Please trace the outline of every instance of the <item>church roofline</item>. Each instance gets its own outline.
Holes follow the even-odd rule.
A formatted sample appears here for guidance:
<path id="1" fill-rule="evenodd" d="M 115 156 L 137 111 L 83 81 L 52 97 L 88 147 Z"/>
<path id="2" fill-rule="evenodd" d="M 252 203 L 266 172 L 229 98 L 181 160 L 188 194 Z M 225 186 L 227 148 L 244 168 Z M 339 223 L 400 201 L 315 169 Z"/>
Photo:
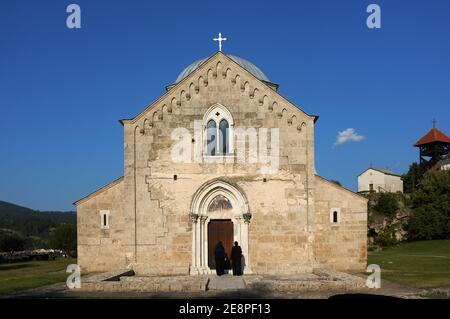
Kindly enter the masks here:
<path id="1" fill-rule="evenodd" d="M 177 83 L 168 91 L 167 91 L 156 100 L 149 105 L 142 111 L 137 114 L 137 115 L 130 119 L 123 119 L 118 121 L 123 125 L 126 123 L 135 123 L 149 110 L 159 102 L 165 99 L 171 93 L 173 88 L 177 86 L 185 84 L 191 76 L 195 74 L 200 69 L 210 61 L 218 55 L 222 55 L 226 59 L 230 61 L 245 72 L 249 76 L 255 79 L 273 90 L 282 100 L 307 116 L 314 119 L 315 123 L 319 117 L 315 115 L 310 115 L 283 96 L 275 90 L 272 89 L 268 83 L 264 81 L 259 79 L 254 75 L 225 54 L 221 51 L 217 51 L 217 52 L 209 57 L 187 76 Z"/>
<path id="2" fill-rule="evenodd" d="M 168 90 L 170 91 L 167 91 L 163 94 L 156 100 L 147 106 L 144 110 L 140 112 L 135 116 L 131 119 L 125 120 L 120 120 L 123 125 L 125 122 L 129 122 L 134 123 L 144 114 L 155 105 L 160 101 L 167 97 L 170 93 L 173 90 Z M 174 85 L 173 87 L 179 86 L 180 85 L 187 81 L 187 79 L 191 77 L 192 73 L 193 74 L 206 63 L 208 62 L 217 55 L 218 55 L 219 51 L 217 53 L 209 57 L 194 70 L 192 71 L 190 75 L 184 78 L 179 82 Z"/>
<path id="3" fill-rule="evenodd" d="M 387 169 L 383 169 L 371 167 L 369 167 L 358 175 L 358 177 L 365 173 L 366 172 L 371 169 L 387 175 L 390 175 L 398 177 L 402 177 L 402 175 L 396 173 L 388 170 Z"/>
<path id="4" fill-rule="evenodd" d="M 262 82 L 274 90 L 277 91 L 279 87 L 279 85 L 278 83 L 270 82 L 264 80 L 258 79 L 258 80 Z M 174 82 L 176 83 L 169 84 L 165 86 L 166 91 L 169 91 L 176 86 L 179 82 Z"/>
<path id="5" fill-rule="evenodd" d="M 315 176 L 331 185 L 332 185 L 337 188 L 344 190 L 352 194 L 353 195 L 365 200 L 366 201 L 368 201 L 368 199 L 364 196 L 357 193 L 349 189 L 335 183 L 323 177 L 316 174 L 315 175 Z"/>
<path id="6" fill-rule="evenodd" d="M 123 126 L 125 122 L 128 122 L 134 120 L 132 119 L 121 119 L 117 121 Z"/>
<path id="7" fill-rule="evenodd" d="M 87 200 L 94 197 L 104 191 L 114 186 L 124 179 L 124 176 L 122 176 L 114 180 L 108 184 L 87 195 L 84 197 L 74 202 L 73 205 L 77 206 L 78 205 Z"/>

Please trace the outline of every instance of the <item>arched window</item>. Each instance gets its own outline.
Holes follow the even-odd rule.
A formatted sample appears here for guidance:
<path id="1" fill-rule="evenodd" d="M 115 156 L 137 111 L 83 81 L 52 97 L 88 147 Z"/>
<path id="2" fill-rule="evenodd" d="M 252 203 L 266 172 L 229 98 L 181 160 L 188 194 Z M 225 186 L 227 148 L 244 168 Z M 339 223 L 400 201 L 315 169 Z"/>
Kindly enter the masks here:
<path id="1" fill-rule="evenodd" d="M 205 132 L 204 135 L 204 141 L 205 145 L 204 152 L 207 155 L 228 155 L 233 154 L 233 127 L 234 125 L 232 116 L 228 109 L 222 105 L 218 104 L 214 104 L 205 114 L 203 120 Z"/>
<path id="2" fill-rule="evenodd" d="M 227 120 L 226 119 L 222 119 L 219 124 L 219 153 L 226 154 L 230 153 L 228 140 L 229 138 L 229 125 Z"/>
<path id="3" fill-rule="evenodd" d="M 341 220 L 340 212 L 341 214 L 340 208 L 335 207 L 330 209 L 330 223 L 335 226 L 338 226 Z"/>
<path id="4" fill-rule="evenodd" d="M 207 126 L 207 154 L 210 155 L 214 155 L 216 154 L 216 150 L 217 138 L 216 140 L 217 132 L 216 125 L 215 121 L 211 119 L 211 120 L 208 121 Z"/>

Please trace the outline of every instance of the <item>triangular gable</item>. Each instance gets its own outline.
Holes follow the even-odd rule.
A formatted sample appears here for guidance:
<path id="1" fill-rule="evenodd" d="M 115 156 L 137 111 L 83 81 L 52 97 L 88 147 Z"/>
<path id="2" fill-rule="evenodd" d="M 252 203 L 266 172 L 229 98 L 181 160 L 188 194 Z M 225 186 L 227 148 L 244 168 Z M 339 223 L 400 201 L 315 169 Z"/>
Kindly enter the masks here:
<path id="1" fill-rule="evenodd" d="M 77 206 L 78 205 L 87 200 L 92 198 L 105 191 L 111 188 L 124 180 L 124 176 L 122 176 L 120 177 L 108 184 L 101 187 L 95 191 L 74 202 L 73 205 Z"/>
<path id="2" fill-rule="evenodd" d="M 171 89 L 166 92 L 155 101 L 144 109 L 144 110 L 131 119 L 125 119 L 118 121 L 122 124 L 126 122 L 136 123 L 139 119 L 156 105 L 171 95 L 177 88 L 182 87 L 188 83 L 193 81 L 191 79 L 201 75 L 207 65 L 217 57 L 219 56 L 234 65 L 240 72 L 253 79 L 260 83 L 264 87 L 270 90 L 283 102 L 296 110 L 302 112 L 305 116 L 314 118 L 314 122 L 316 122 L 319 116 L 308 114 L 274 90 L 266 83 L 255 76 L 232 59 L 226 55 L 219 51 L 213 55 L 208 58 L 204 61 L 194 70 L 190 74 L 174 85 Z"/>

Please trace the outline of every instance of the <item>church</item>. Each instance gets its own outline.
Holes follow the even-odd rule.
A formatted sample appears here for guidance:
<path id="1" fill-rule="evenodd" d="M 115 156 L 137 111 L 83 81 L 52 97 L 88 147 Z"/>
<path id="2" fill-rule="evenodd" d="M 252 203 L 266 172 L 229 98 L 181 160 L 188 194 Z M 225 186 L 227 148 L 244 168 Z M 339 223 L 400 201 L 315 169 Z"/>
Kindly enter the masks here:
<path id="1" fill-rule="evenodd" d="M 367 258 L 367 199 L 322 177 L 315 172 L 314 131 L 318 116 L 307 113 L 278 93 L 278 84 L 270 80 L 257 66 L 245 59 L 224 53 L 220 50 L 211 56 L 194 62 L 180 73 L 173 84 L 165 87 L 165 93 L 135 117 L 119 120 L 124 130 L 124 171 L 121 177 L 76 202 L 78 237 L 78 262 L 83 273 L 114 271 L 129 268 L 139 275 L 198 275 L 214 273 L 215 266 L 213 250 L 218 241 L 222 241 L 228 255 L 235 240 L 239 242 L 243 253 L 242 263 L 244 274 L 293 274 L 309 272 L 314 268 L 329 268 L 342 271 L 359 271 L 365 269 Z"/>

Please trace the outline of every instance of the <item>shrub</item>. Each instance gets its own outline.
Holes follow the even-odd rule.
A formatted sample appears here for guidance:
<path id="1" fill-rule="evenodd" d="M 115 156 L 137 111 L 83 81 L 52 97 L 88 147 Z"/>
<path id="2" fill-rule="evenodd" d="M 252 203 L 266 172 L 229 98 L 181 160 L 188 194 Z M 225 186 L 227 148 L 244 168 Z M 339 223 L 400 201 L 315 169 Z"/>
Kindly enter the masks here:
<path id="1" fill-rule="evenodd" d="M 0 238 L 0 251 L 6 252 L 13 251 L 19 251 L 24 250 L 25 245 L 25 241 L 24 238 L 18 235 L 11 233 L 9 234 L 3 234 Z"/>
<path id="2" fill-rule="evenodd" d="M 377 203 L 374 208 L 380 213 L 386 216 L 387 217 L 391 218 L 395 217 L 396 214 L 399 207 L 398 201 L 395 195 L 390 193 L 381 193 L 379 196 Z"/>
<path id="3" fill-rule="evenodd" d="M 375 244 L 380 246 L 385 247 L 393 246 L 397 244 L 398 244 L 398 240 L 396 239 L 395 234 L 393 229 L 386 229 L 378 234 L 378 235 L 375 239 Z"/>
<path id="4" fill-rule="evenodd" d="M 409 239 L 413 240 L 450 239 L 450 171 L 437 171 L 426 173 L 416 192 L 412 196 L 412 201 L 413 211 L 408 224 L 408 233 Z"/>
<path id="5" fill-rule="evenodd" d="M 76 251 L 77 243 L 77 232 L 76 225 L 70 224 L 61 224 L 51 231 L 49 237 L 49 244 L 50 248 L 62 250 L 66 252 Z"/>
<path id="6" fill-rule="evenodd" d="M 419 164 L 415 163 L 414 163 L 412 164 L 411 164 L 407 173 L 402 176 L 402 178 L 404 185 L 404 192 L 407 193 L 412 193 L 416 190 L 420 183 L 424 175 L 425 171 Z"/>

